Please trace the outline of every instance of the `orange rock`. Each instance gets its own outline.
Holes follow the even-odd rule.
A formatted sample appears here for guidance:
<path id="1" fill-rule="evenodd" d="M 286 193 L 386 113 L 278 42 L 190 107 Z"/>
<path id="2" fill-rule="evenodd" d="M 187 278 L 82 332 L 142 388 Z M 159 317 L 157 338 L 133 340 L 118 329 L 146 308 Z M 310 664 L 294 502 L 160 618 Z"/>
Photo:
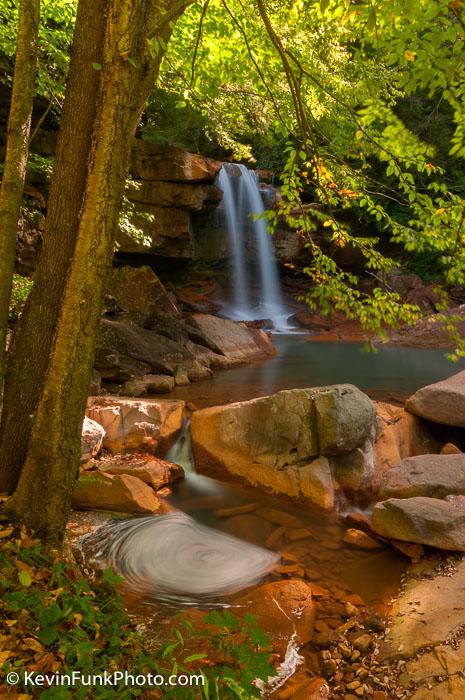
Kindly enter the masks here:
<path id="1" fill-rule="evenodd" d="M 285 575 L 293 576 L 304 577 L 305 571 L 303 567 L 297 563 L 293 565 L 279 565 L 275 567 L 274 572 L 278 574 Z"/>
<path id="2" fill-rule="evenodd" d="M 103 447 L 114 453 L 135 451 L 152 452 L 157 446 L 159 441 L 168 445 L 172 443 L 181 430 L 183 417 L 184 402 L 176 400 L 123 398 L 116 396 L 89 397 L 86 415 L 101 424 L 106 432 L 103 442 Z"/>
<path id="3" fill-rule="evenodd" d="M 300 540 L 308 538 L 312 536 L 312 534 L 310 530 L 306 528 L 297 528 L 289 530 L 289 539 L 291 542 Z"/>
<path id="4" fill-rule="evenodd" d="M 376 402 L 377 413 L 380 420 L 381 433 L 375 443 L 375 488 L 378 487 L 384 473 L 390 468 L 399 464 L 404 458 L 426 454 L 439 452 L 440 444 L 429 432 L 425 425 L 420 419 L 398 406 L 382 402 Z"/>
<path id="5" fill-rule="evenodd" d="M 173 463 L 150 455 L 150 456 L 128 460 L 122 458 L 120 462 L 116 459 L 109 464 L 104 461 L 102 465 L 103 471 L 110 474 L 125 474 L 139 478 L 154 489 L 158 490 L 167 485 L 184 477 L 184 471 L 182 467 Z"/>
<path id="6" fill-rule="evenodd" d="M 279 544 L 280 540 L 284 537 L 286 533 L 286 529 L 284 526 L 280 526 L 273 531 L 268 538 L 265 543 L 267 548 L 273 549 Z"/>
<path id="7" fill-rule="evenodd" d="M 374 550 L 377 549 L 382 549 L 383 545 L 377 540 L 371 537 L 366 533 L 360 530 L 353 528 L 349 528 L 346 532 L 343 539 L 344 542 L 362 549 Z"/>
<path id="8" fill-rule="evenodd" d="M 451 443 L 446 443 L 442 448 L 440 452 L 440 454 L 444 455 L 445 454 L 461 454 L 461 450 L 458 447 Z"/>
<path id="9" fill-rule="evenodd" d="M 371 523 L 369 517 L 363 513 L 355 511 L 346 515 L 346 521 L 353 527 L 359 530 L 366 532 L 371 532 Z"/>
<path id="10" fill-rule="evenodd" d="M 406 556 L 413 560 L 417 560 L 421 558 L 424 553 L 424 549 L 423 545 L 414 543 L 403 542 L 398 540 L 389 540 L 392 546 Z"/>
<path id="11" fill-rule="evenodd" d="M 280 700 L 326 700 L 329 696 L 330 690 L 325 680 L 321 678 L 310 678 L 304 671 L 291 678 L 279 692 L 276 697 Z"/>
<path id="12" fill-rule="evenodd" d="M 234 604 L 238 606 L 235 610 L 241 614 L 249 613 L 256 617 L 258 626 L 271 636 L 273 649 L 283 655 L 292 636 L 296 632 L 296 642 L 300 647 L 306 644 L 312 639 L 315 608 L 312 598 L 312 587 L 300 579 L 291 579 L 287 581 L 279 581 L 266 584 L 235 600 Z"/>

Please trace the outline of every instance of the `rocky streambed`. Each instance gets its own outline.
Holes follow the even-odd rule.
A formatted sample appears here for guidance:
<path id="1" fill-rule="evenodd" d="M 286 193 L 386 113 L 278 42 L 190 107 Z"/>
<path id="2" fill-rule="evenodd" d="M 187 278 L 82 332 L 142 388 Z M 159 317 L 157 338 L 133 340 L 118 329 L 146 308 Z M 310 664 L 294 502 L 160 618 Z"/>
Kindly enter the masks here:
<path id="1" fill-rule="evenodd" d="M 143 520 L 127 521 L 93 533 L 87 541 L 87 558 L 97 564 L 109 561 L 127 577 L 126 596 L 133 613 L 155 636 L 168 627 L 174 611 L 184 610 L 195 625 L 203 625 L 204 608 L 213 603 L 231 606 L 240 614 L 255 613 L 261 627 L 271 635 L 276 662 L 284 660 L 291 639 L 297 653 L 292 675 L 267 693 L 278 698 L 424 698 L 463 697 L 465 609 L 464 563 L 461 553 L 465 551 L 465 433 L 465 372 L 416 391 L 403 406 L 373 401 L 352 384 L 281 391 L 271 396 L 210 408 L 192 406 L 192 450 L 198 474 L 190 474 L 163 458 L 181 431 L 186 409 L 182 399 L 99 397 L 91 398 L 84 427 L 82 474 L 75 491 L 75 508 L 141 514 Z M 194 562 L 185 564 L 192 574 L 192 587 L 173 581 L 177 556 L 163 586 L 180 591 L 178 598 L 160 594 L 160 563 L 171 558 L 151 552 L 151 536 L 142 538 L 135 570 L 133 546 L 123 567 L 123 550 L 105 549 L 113 533 L 120 534 L 153 525 L 157 519 L 169 534 L 172 520 L 192 534 L 199 527 L 201 583 L 197 586 Z M 76 514 L 69 529 L 76 539 L 94 528 L 94 518 Z M 217 589 L 207 574 L 210 564 L 218 577 Z M 237 559 L 232 576 L 225 565 Z M 189 539 L 180 535 L 190 553 Z M 244 569 L 251 575 L 241 578 Z"/>

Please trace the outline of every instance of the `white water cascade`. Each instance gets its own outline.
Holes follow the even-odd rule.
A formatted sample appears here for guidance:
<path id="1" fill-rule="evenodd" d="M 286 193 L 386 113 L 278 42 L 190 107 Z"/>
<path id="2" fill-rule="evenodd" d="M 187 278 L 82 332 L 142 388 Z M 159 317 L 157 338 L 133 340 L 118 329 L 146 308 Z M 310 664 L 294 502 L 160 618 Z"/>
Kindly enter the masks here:
<path id="1" fill-rule="evenodd" d="M 243 320 L 271 319 L 276 330 L 288 330 L 287 320 L 289 313 L 283 301 L 279 276 L 271 239 L 266 221 L 263 216 L 265 210 L 258 184 L 258 178 L 255 172 L 248 170 L 246 166 L 225 164 L 218 175 L 218 185 L 223 192 L 223 205 L 229 242 L 232 254 L 233 278 L 233 301 L 223 311 L 232 319 Z M 251 278 L 246 262 L 247 243 L 250 235 L 254 236 L 257 251 L 259 276 L 259 296 L 257 302 L 253 301 Z"/>

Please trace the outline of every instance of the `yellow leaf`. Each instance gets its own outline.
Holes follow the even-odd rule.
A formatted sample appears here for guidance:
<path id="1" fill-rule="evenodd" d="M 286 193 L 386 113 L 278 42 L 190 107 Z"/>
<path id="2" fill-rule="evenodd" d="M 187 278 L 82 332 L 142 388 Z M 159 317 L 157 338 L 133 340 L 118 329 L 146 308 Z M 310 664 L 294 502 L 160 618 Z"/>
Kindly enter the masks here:
<path id="1" fill-rule="evenodd" d="M 324 227 L 330 227 L 333 223 L 333 219 L 327 219 L 323 224 Z"/>
<path id="2" fill-rule="evenodd" d="M 12 656 L 13 652 L 8 650 L 6 651 L 4 651 L 0 652 L 0 667 Z"/>
<path id="3" fill-rule="evenodd" d="M 355 136 L 356 140 L 361 140 L 363 138 L 363 134 L 364 135 L 362 130 L 358 130 L 355 132 Z"/>
<path id="4" fill-rule="evenodd" d="M 17 620 L 6 620 L 5 623 L 7 627 L 13 627 L 17 622 Z"/>
<path id="5" fill-rule="evenodd" d="M 8 528 L 0 531 L 0 539 L 6 538 L 11 536 L 13 529 L 14 528 L 10 527 Z"/>
<path id="6" fill-rule="evenodd" d="M 416 53 L 414 51 L 407 49 L 404 53 L 404 57 L 405 57 L 407 61 L 413 62 L 414 61 L 416 57 Z"/>
<path id="7" fill-rule="evenodd" d="M 24 639 L 23 649 L 24 648 L 33 650 L 33 651 L 42 653 L 44 651 L 44 647 L 41 645 L 39 641 L 31 637 Z"/>
<path id="8" fill-rule="evenodd" d="M 74 620 L 76 624 L 76 625 L 80 625 L 80 624 L 82 620 L 82 614 L 77 613 L 73 615 Z"/>

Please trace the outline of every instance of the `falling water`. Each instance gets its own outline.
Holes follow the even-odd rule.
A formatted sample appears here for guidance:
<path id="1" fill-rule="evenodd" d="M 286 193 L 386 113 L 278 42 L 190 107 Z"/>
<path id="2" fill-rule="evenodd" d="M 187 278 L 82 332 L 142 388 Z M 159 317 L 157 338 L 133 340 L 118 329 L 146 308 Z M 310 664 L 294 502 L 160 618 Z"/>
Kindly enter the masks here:
<path id="1" fill-rule="evenodd" d="M 278 271 L 271 239 L 266 221 L 263 216 L 265 210 L 259 188 L 257 175 L 242 165 L 230 166 L 226 164 L 221 170 L 218 179 L 218 185 L 224 191 L 223 203 L 230 246 L 232 251 L 233 273 L 233 304 L 227 311 L 231 317 L 242 320 L 271 319 L 275 328 L 279 330 L 287 330 L 287 317 L 290 315 L 283 302 Z M 250 279 L 247 274 L 246 257 L 246 235 L 251 225 L 257 246 L 260 288 L 258 305 L 253 306 Z"/>
<path id="2" fill-rule="evenodd" d="M 218 178 L 218 184 L 223 193 L 223 203 L 227 227 L 232 254 L 234 279 L 233 300 L 233 308 L 235 313 L 239 318 L 244 319 L 250 318 L 252 313 L 252 309 L 250 301 L 250 297 L 247 293 L 247 280 L 245 260 L 243 246 L 243 223 L 239 218 L 238 213 L 238 209 L 231 179 L 226 166 L 221 169 Z"/>
<path id="3" fill-rule="evenodd" d="M 192 444 L 190 428 L 190 419 L 184 418 L 181 432 L 176 441 L 165 456 L 165 459 L 181 466 L 187 474 L 191 474 L 195 472 L 195 468 L 192 449 Z"/>

